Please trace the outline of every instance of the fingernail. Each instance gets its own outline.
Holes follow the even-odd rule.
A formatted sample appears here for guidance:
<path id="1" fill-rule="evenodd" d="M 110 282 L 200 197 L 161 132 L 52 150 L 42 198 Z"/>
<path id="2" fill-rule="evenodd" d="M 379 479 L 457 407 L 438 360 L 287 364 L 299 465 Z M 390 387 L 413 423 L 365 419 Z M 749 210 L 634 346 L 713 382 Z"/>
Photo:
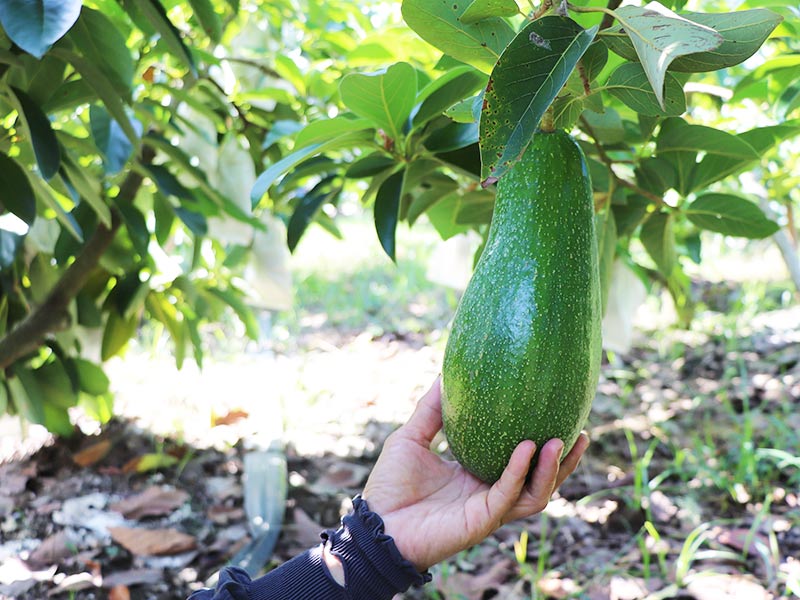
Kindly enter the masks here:
<path id="1" fill-rule="evenodd" d="M 564 449 L 564 444 L 563 442 L 559 440 L 558 445 L 558 460 L 560 461 L 562 457 Z"/>

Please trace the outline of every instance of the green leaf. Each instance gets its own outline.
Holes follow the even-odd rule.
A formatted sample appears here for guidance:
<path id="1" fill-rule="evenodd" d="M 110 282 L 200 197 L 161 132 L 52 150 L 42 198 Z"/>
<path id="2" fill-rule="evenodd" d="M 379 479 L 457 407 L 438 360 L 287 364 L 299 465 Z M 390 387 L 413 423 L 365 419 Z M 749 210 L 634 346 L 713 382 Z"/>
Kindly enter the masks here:
<path id="1" fill-rule="evenodd" d="M 63 228 L 76 241 L 81 244 L 83 243 L 83 231 L 80 225 L 72 214 L 65 211 L 60 202 L 53 195 L 50 187 L 48 187 L 42 179 L 38 177 L 33 177 L 28 180 L 33 188 L 37 198 L 48 207 L 55 212 L 56 218 Z"/>
<path id="2" fill-rule="evenodd" d="M 675 245 L 675 237 L 673 228 L 674 218 L 670 213 L 662 212 L 653 212 L 642 226 L 640 233 L 640 239 L 646 250 L 661 272 L 667 277 L 671 274 L 677 262 L 677 255 Z"/>
<path id="3" fill-rule="evenodd" d="M 712 14 L 693 12 L 684 12 L 679 15 L 695 23 L 709 27 L 718 32 L 723 38 L 722 43 L 713 51 L 690 54 L 676 58 L 669 66 L 670 70 L 689 73 L 714 71 L 740 64 L 755 53 L 781 21 L 782 16 L 765 9 L 758 9 Z M 621 33 L 619 25 L 606 30 L 603 40 L 613 52 L 629 60 L 637 60 L 636 52 L 627 36 Z"/>
<path id="4" fill-rule="evenodd" d="M 272 165 L 259 175 L 251 191 L 251 198 L 253 209 L 257 206 L 262 198 L 277 179 L 295 166 L 311 156 L 336 149 L 358 146 L 367 141 L 369 137 L 362 131 L 357 132 L 348 132 L 324 142 L 312 144 L 288 155 Z"/>
<path id="5" fill-rule="evenodd" d="M 232 308 L 245 327 L 246 335 L 253 340 L 258 340 L 260 332 L 257 320 L 252 310 L 247 306 L 242 297 L 240 291 L 235 288 L 223 289 L 215 287 L 208 287 L 207 291 L 221 300 Z"/>
<path id="6" fill-rule="evenodd" d="M 374 176 L 391 167 L 396 164 L 396 160 L 390 156 L 388 156 L 382 151 L 376 151 L 359 159 L 351 164 L 347 169 L 344 176 L 348 178 L 359 179 Z"/>
<path id="7" fill-rule="evenodd" d="M 189 67 L 191 73 L 196 77 L 197 73 L 195 62 L 190 50 L 183 41 L 181 34 L 170 21 L 166 12 L 159 0 L 140 0 L 136 3 L 138 8 L 153 27 L 158 32 L 169 51 L 173 56 Z"/>
<path id="8" fill-rule="evenodd" d="M 452 193 L 443 197 L 428 208 L 425 214 L 442 239 L 447 240 L 460 233 L 464 233 L 470 229 L 468 225 L 456 224 L 455 217 L 457 213 L 460 197 L 458 193 Z"/>
<path id="9" fill-rule="evenodd" d="M 482 179 L 485 185 L 500 178 L 518 159 L 530 143 L 542 116 L 557 95 L 593 39 L 598 29 L 586 30 L 567 17 L 547 16 L 529 23 L 514 39 L 503 52 L 493 70 L 486 90 L 480 122 L 480 141 L 482 165 Z"/>
<path id="10" fill-rule="evenodd" d="M 601 296 L 602 314 L 606 313 L 609 292 L 616 253 L 617 235 L 617 228 L 613 210 L 607 208 L 605 211 L 595 216 L 595 223 L 597 234 Z"/>
<path id="11" fill-rule="evenodd" d="M 125 110 L 125 105 L 112 84 L 101 70 L 91 62 L 73 52 L 60 48 L 53 48 L 52 53 L 69 63 L 80 73 L 82 78 L 93 88 L 107 109 L 120 126 L 134 147 L 138 148 L 140 135 L 130 120 Z"/>
<path id="12" fill-rule="evenodd" d="M 472 24 L 491 17 L 506 17 L 516 15 L 520 13 L 519 8 L 514 0 L 472 0 L 468 5 L 466 9 L 460 17 L 461 22 L 465 24 Z"/>
<path id="13" fill-rule="evenodd" d="M 40 173 L 45 180 L 51 179 L 58 171 L 60 164 L 60 147 L 48 117 L 36 103 L 24 92 L 16 88 L 12 88 L 18 102 L 18 107 L 29 132 Z"/>
<path id="14" fill-rule="evenodd" d="M 127 45 L 125 38 L 110 19 L 97 10 L 84 8 L 79 19 L 71 31 L 69 37 L 81 52 L 83 56 L 95 62 L 99 68 L 108 78 L 120 95 L 129 96 L 132 88 L 135 66 L 131 52 Z"/>
<path id="15" fill-rule="evenodd" d="M 19 250 L 23 247 L 24 237 L 10 231 L 0 228 L 0 271 L 4 271 L 12 265 L 16 259 Z"/>
<path id="16" fill-rule="evenodd" d="M 666 111 L 664 100 L 664 81 L 666 72 L 669 66 L 676 58 L 689 54 L 714 50 L 723 43 L 723 37 L 713 29 L 680 16 L 654 1 L 643 7 L 624 6 L 616 10 L 617 19 L 630 39 L 647 76 L 661 108 Z"/>
<path id="17" fill-rule="evenodd" d="M 3 0 L 0 4 L 0 23 L 8 36 L 16 44 L 22 49 L 38 58 L 42 58 L 46 51 L 69 30 L 78 18 L 81 10 L 82 0 Z"/>
<path id="18" fill-rule="evenodd" d="M 458 225 L 467 225 L 486 224 L 490 223 L 493 213 L 495 198 L 495 192 L 488 190 L 475 190 L 463 194 L 459 199 L 458 206 L 454 218 L 454 223 Z"/>
<path id="19" fill-rule="evenodd" d="M 19 369 L 16 376 L 9 377 L 6 381 L 11 402 L 15 408 L 16 412 L 28 421 L 33 423 L 44 424 L 45 420 L 45 411 L 41 399 L 41 395 L 36 394 L 29 396 L 27 389 L 19 375 L 22 374 L 25 379 L 29 383 L 33 380 L 28 369 Z"/>
<path id="20" fill-rule="evenodd" d="M 468 123 L 461 123 L 453 122 L 433 131 L 425 140 L 425 147 L 429 150 L 437 153 L 454 151 L 477 143 L 479 134 L 478 124 L 474 122 Z"/>
<path id="21" fill-rule="evenodd" d="M 377 191 L 374 208 L 374 220 L 377 234 L 382 247 L 391 260 L 396 262 L 396 243 L 395 238 L 404 179 L 405 171 L 398 171 L 386 179 Z"/>
<path id="22" fill-rule="evenodd" d="M 205 236 L 208 232 L 208 226 L 206 217 L 200 213 L 186 208 L 182 206 L 173 207 L 173 209 L 175 214 L 191 232 L 200 237 Z"/>
<path id="23" fill-rule="evenodd" d="M 430 183 L 430 187 L 426 188 L 414 197 L 409 206 L 406 212 L 406 219 L 409 225 L 413 225 L 422 213 L 426 211 L 438 201 L 458 188 L 458 183 L 453 179 L 446 175 L 439 173 Z"/>
<path id="24" fill-rule="evenodd" d="M 105 109 L 97 105 L 91 105 L 90 110 L 90 126 L 93 138 L 98 149 L 103 156 L 105 170 L 107 174 L 112 175 L 120 172 L 127 164 L 133 152 L 134 148 L 117 121 L 113 119 Z M 132 123 L 137 132 L 141 135 L 142 126 L 137 120 L 133 119 Z"/>
<path id="25" fill-rule="evenodd" d="M 455 104 L 484 86 L 486 82 L 485 75 L 465 66 L 465 70 L 444 82 L 441 82 L 446 76 L 435 81 L 422 92 L 435 85 L 436 89 L 428 92 L 413 117 L 412 121 L 414 128 L 419 127 L 433 118 L 440 115 Z"/>
<path id="26" fill-rule="evenodd" d="M 330 190 L 330 184 L 333 177 L 328 177 L 321 181 L 304 196 L 300 200 L 290 218 L 287 228 L 287 245 L 290 251 L 293 252 L 306 229 L 312 220 L 320 207 L 331 199 L 340 189 Z"/>
<path id="27" fill-rule="evenodd" d="M 677 79 L 670 73 L 666 73 L 664 90 L 663 109 L 640 63 L 622 63 L 610 76 L 604 87 L 608 92 L 637 113 L 648 116 L 678 116 L 686 110 L 686 102 L 683 87 Z"/>
<path id="28" fill-rule="evenodd" d="M 85 169 L 76 163 L 68 152 L 65 152 L 62 158 L 63 166 L 63 175 L 68 183 L 77 191 L 81 198 L 89 204 L 98 216 L 102 223 L 107 227 L 111 227 L 111 211 L 103 195 L 101 195 L 101 186 L 98 180 L 86 174 Z"/>
<path id="29" fill-rule="evenodd" d="M 677 192 L 685 195 L 698 188 L 698 184 L 702 184 L 707 181 L 708 165 L 718 161 L 719 165 L 732 163 L 747 164 L 759 158 L 758 153 L 749 143 L 737 136 L 714 128 L 691 124 L 679 118 L 670 118 L 663 121 L 656 143 L 656 155 L 667 159 L 675 166 L 678 178 Z M 699 175 L 696 167 L 697 155 L 701 152 L 705 153 L 704 162 L 708 161 Z"/>
<path id="30" fill-rule="evenodd" d="M 514 38 L 514 31 L 502 18 L 492 17 L 473 24 L 462 23 L 461 18 L 470 3 L 460 2 L 448 2 L 425 0 L 403 0 L 401 9 L 404 20 L 422 39 L 459 61 L 472 65 L 486 73 L 490 72 L 505 47 Z"/>
<path id="31" fill-rule="evenodd" d="M 28 178 L 23 169 L 16 161 L 0 151 L 0 204 L 8 211 L 15 215 L 30 226 L 36 218 L 36 201 L 34 191 Z"/>
<path id="32" fill-rule="evenodd" d="M 142 257 L 148 257 L 148 246 L 150 238 L 150 233 L 148 229 L 144 215 L 131 203 L 118 203 L 117 207 L 121 215 L 129 236 L 137 253 Z"/>
<path id="33" fill-rule="evenodd" d="M 304 147 L 314 144 L 321 143 L 345 133 L 363 131 L 374 128 L 370 120 L 366 118 L 354 118 L 342 115 L 328 119 L 324 119 L 310 123 L 297 133 L 293 150 L 297 151 Z"/>
<path id="34" fill-rule="evenodd" d="M 110 310 L 103 333 L 101 345 L 101 360 L 105 362 L 112 357 L 120 353 L 128 342 L 136 332 L 140 316 L 136 313 L 124 318 L 120 313 L 115 310 Z"/>
<path id="35" fill-rule="evenodd" d="M 214 9 L 214 6 L 210 0 L 189 0 L 195 16 L 203 29 L 212 41 L 216 43 L 220 42 L 222 35 L 223 28 L 221 19 Z"/>
<path id="36" fill-rule="evenodd" d="M 73 358 L 72 361 L 77 371 L 80 388 L 85 393 L 96 396 L 101 395 L 109 391 L 110 382 L 106 374 L 100 366 L 92 362 L 82 358 Z"/>
<path id="37" fill-rule="evenodd" d="M 588 125 L 592 133 L 596 140 L 604 144 L 611 145 L 619 143 L 623 141 L 625 137 L 625 131 L 622 120 L 618 112 L 611 108 L 607 108 L 603 113 L 598 113 L 591 110 L 586 110 L 582 113 L 582 117 Z"/>
<path id="38" fill-rule="evenodd" d="M 393 65 L 384 72 L 369 74 L 351 73 L 344 77 L 339 89 L 342 102 L 355 114 L 370 121 L 385 131 L 390 138 L 397 139 L 401 137 L 402 129 L 414 105 L 417 91 L 416 70 L 407 63 L 401 62 Z"/>
<path id="39" fill-rule="evenodd" d="M 745 198 L 733 194 L 715 193 L 700 195 L 696 200 L 686 207 L 684 212 L 689 220 L 698 227 L 726 235 L 755 239 L 765 238 L 775 233 L 779 228 L 776 223 L 768 219 L 758 206 Z"/>

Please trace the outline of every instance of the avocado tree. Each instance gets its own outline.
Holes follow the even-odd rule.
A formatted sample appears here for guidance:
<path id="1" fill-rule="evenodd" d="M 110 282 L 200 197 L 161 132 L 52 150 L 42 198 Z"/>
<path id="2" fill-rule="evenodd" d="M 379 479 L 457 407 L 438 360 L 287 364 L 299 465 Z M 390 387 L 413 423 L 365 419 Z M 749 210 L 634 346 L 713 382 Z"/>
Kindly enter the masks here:
<path id="1" fill-rule="evenodd" d="M 342 110 L 334 116 L 312 122 L 295 136 L 293 149 L 260 175 L 252 191 L 253 206 L 291 196 L 303 197 L 289 222 L 289 244 L 293 247 L 308 222 L 329 214 L 350 182 L 356 180 L 364 203 L 373 207 L 376 232 L 387 255 L 395 260 L 395 232 L 399 222 L 415 223 L 424 213 L 444 239 L 473 228 L 485 238 L 493 211 L 495 182 L 517 161 L 538 130 L 559 128 L 574 132 L 588 158 L 595 203 L 602 281 L 606 295 L 615 259 L 624 261 L 647 281 L 659 281 L 668 289 L 684 322 L 691 320 L 692 306 L 684 261 L 701 261 L 701 230 L 754 239 L 770 236 L 780 227 L 760 209 L 754 197 L 739 190 L 733 176 L 762 164 L 763 157 L 800 132 L 800 107 L 797 35 L 800 21 L 795 9 L 773 2 L 747 1 L 734 12 L 703 13 L 686 11 L 682 0 L 636 6 L 593 0 L 518 3 L 513 0 L 403 0 L 401 13 L 407 25 L 438 52 L 429 63 L 418 54 L 375 71 L 348 74 L 338 86 Z M 767 62 L 756 68 L 738 67 L 761 49 L 768 37 Z M 761 120 L 752 118 L 753 111 L 764 115 Z"/>
<path id="2" fill-rule="evenodd" d="M 206 326 L 235 315 L 245 335 L 256 339 L 259 325 L 250 306 L 286 307 L 281 248 L 285 248 L 285 228 L 268 204 L 253 212 L 248 196 L 258 168 L 281 157 L 285 136 L 299 129 L 307 114 L 318 117 L 336 91 L 335 73 L 345 49 L 369 23 L 370 15 L 351 12 L 349 2 L 310 2 L 239 0 L 3 0 L 0 9 L 0 409 L 64 435 L 73 432 L 68 409 L 78 404 L 102 420 L 112 415 L 112 398 L 102 362 L 121 352 L 143 325 L 165 341 L 179 368 L 186 359 L 202 362 L 207 346 Z M 247 268 L 257 273 L 248 289 L 242 276 Z M 312 38 L 305 30 L 322 32 Z"/>

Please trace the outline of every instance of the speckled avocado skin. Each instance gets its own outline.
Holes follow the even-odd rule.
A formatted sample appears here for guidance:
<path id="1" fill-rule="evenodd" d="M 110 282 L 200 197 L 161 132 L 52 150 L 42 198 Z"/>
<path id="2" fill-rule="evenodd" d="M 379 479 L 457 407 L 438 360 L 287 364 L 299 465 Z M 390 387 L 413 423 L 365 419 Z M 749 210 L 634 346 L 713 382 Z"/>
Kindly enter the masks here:
<path id="1" fill-rule="evenodd" d="M 455 314 L 443 361 L 442 406 L 444 430 L 454 456 L 467 470 L 488 483 L 498 480 L 514 448 L 521 440 L 532 439 L 539 448 L 549 439 L 562 438 L 568 450 L 575 442 L 588 417 L 598 380 L 601 355 L 601 300 L 591 186 L 585 158 L 577 143 L 566 132 L 537 133 L 519 162 L 498 182 L 495 210 L 485 248 Z"/>

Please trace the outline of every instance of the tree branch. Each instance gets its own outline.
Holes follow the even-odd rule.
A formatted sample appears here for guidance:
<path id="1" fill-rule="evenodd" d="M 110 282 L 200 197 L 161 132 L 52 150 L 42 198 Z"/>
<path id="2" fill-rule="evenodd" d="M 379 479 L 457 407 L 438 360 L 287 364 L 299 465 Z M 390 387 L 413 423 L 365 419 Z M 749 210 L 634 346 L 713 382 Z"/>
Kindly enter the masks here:
<path id="1" fill-rule="evenodd" d="M 55 285 L 43 303 L 37 307 L 18 323 L 4 338 L 0 339 L 0 369 L 5 369 L 21 358 L 37 349 L 48 335 L 68 328 L 70 324 L 69 305 L 83 287 L 113 241 L 122 223 L 118 210 L 111 208 L 112 219 L 109 227 L 99 224 L 81 252 Z M 130 170 L 120 187 L 120 191 L 115 198 L 116 203 L 131 203 L 137 194 L 142 183 L 143 176 L 134 170 Z M 143 146 L 141 161 L 146 164 L 152 161 L 155 152 L 149 146 Z"/>

